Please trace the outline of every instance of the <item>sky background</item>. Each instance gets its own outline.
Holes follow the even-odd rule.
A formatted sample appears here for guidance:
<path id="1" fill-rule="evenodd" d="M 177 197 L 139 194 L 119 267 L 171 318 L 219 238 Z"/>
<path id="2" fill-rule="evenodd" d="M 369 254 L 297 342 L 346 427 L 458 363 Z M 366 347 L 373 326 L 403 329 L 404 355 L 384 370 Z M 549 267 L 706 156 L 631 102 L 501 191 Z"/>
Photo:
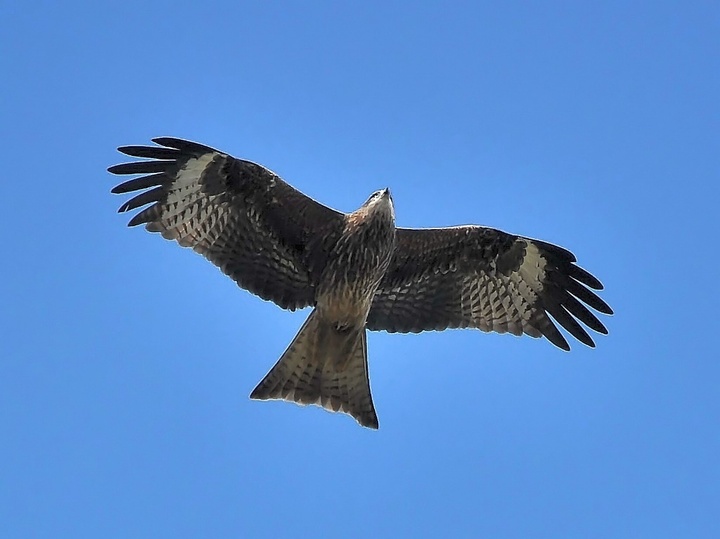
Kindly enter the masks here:
<path id="1" fill-rule="evenodd" d="M 0 184 L 2 243 L 0 294 L 0 525 L 7 538 L 384 537 L 720 538 L 720 361 L 716 348 L 720 297 L 717 212 L 720 195 L 720 8 L 716 2 L 159 2 L 0 2 Z M 362 430 L 350 417 L 284 403 L 250 401 L 247 396 L 291 341 L 309 311 L 288 313 L 243 291 L 202 258 L 141 229 L 127 229 L 107 167 L 123 160 L 114 148 L 164 135 L 189 138 L 264 164 L 309 195 L 344 212 L 357 208 L 374 189 L 391 187 L 399 226 L 488 225 L 566 246 L 607 286 L 602 296 L 616 311 L 594 351 L 576 342 L 567 354 L 544 340 L 462 331 L 408 335 L 369 334 L 370 374 L 381 430 Z"/>

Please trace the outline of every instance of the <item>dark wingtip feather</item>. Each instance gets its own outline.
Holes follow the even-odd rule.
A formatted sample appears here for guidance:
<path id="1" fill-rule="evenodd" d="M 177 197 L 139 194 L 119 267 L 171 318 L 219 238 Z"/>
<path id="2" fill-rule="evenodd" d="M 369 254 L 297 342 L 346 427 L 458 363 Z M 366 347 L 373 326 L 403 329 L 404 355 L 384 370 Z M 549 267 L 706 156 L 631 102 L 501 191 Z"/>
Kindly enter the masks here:
<path id="1" fill-rule="evenodd" d="M 571 348 L 567 341 L 563 336 L 562 341 L 557 340 L 553 340 L 548 337 L 549 340 L 551 340 L 552 344 L 553 344 L 564 351 L 569 352 L 571 351 Z"/>
<path id="2" fill-rule="evenodd" d="M 590 336 L 582 327 L 578 322 L 571 318 L 575 322 L 570 324 L 570 329 L 567 330 L 577 339 L 581 342 L 589 347 L 594 348 L 596 347 L 594 340 Z"/>
<path id="3" fill-rule="evenodd" d="M 131 179 L 116 186 L 111 191 L 113 194 L 124 194 L 130 192 L 144 189 L 157 186 L 162 185 L 166 178 L 165 174 L 161 173 L 156 173 L 158 174 L 149 175 Z"/>
<path id="4" fill-rule="evenodd" d="M 119 152 L 132 157 L 157 159 L 166 160 L 174 160 L 181 156 L 181 152 L 175 149 L 169 148 L 133 145 L 124 146 L 118 147 Z"/>
<path id="5" fill-rule="evenodd" d="M 568 332 L 579 341 L 588 346 L 593 347 L 595 346 L 594 341 L 573 316 L 560 304 L 556 304 L 554 305 L 548 306 L 548 313 Z"/>
<path id="6" fill-rule="evenodd" d="M 122 164 L 119 164 L 108 167 L 107 170 L 108 172 L 114 174 L 122 174 L 121 169 L 122 171 Z"/>
<path id="7" fill-rule="evenodd" d="M 604 334 L 609 334 L 607 329 L 598 318 L 594 316 L 591 312 L 585 309 L 586 312 L 579 313 L 576 309 L 569 308 L 570 312 L 576 317 L 584 324 L 591 329 L 599 333 Z M 568 307 L 566 304 L 566 308 Z"/>
<path id="8" fill-rule="evenodd" d="M 587 292 L 591 298 L 591 302 L 587 301 L 586 302 L 586 298 L 579 298 L 584 301 L 589 305 L 599 312 L 603 314 L 610 315 L 614 314 L 612 308 L 603 300 L 598 296 L 594 294 L 588 290 Z"/>
<path id="9" fill-rule="evenodd" d="M 574 264 L 569 266 L 568 273 L 569 275 L 587 286 L 595 290 L 602 290 L 603 286 L 601 282 L 594 276 L 587 271 L 580 267 Z"/>
<path id="10" fill-rule="evenodd" d="M 600 333 L 607 334 L 607 330 L 597 317 L 574 296 L 567 291 L 565 289 L 560 296 L 560 302 L 565 308 L 571 314 L 581 322 L 591 329 Z"/>
<path id="11" fill-rule="evenodd" d="M 171 137 L 157 137 L 152 139 L 153 142 L 167 148 L 172 148 L 179 151 L 194 154 L 202 154 L 212 152 L 223 153 L 211 147 L 187 140 Z"/>
<path id="12" fill-rule="evenodd" d="M 612 314 L 612 310 L 606 302 L 593 292 L 583 283 L 577 280 L 568 273 L 564 273 L 561 271 L 554 271 L 552 274 L 552 280 L 559 286 L 589 306 L 601 313 L 606 314 Z"/>
<path id="13" fill-rule="evenodd" d="M 124 163 L 115 165 L 108 168 L 108 172 L 121 175 L 124 174 L 135 174 L 144 173 L 149 174 L 163 172 L 168 168 L 170 161 L 138 161 L 136 162 Z"/>
<path id="14" fill-rule="evenodd" d="M 125 212 L 161 200 L 165 193 L 164 187 L 160 186 L 154 189 L 144 192 L 132 198 L 126 202 L 119 208 L 118 212 Z"/>
<path id="15" fill-rule="evenodd" d="M 145 209 L 134 216 L 128 223 L 128 227 L 133 227 L 138 225 L 143 224 L 149 223 L 155 220 L 158 216 L 158 212 L 157 205 L 153 205 Z"/>
<path id="16" fill-rule="evenodd" d="M 570 351 L 570 346 L 567 341 L 549 317 L 545 313 L 544 317 L 546 322 L 539 329 L 542 334 L 554 345 L 563 350 Z"/>
<path id="17" fill-rule="evenodd" d="M 570 251 L 560 246 L 539 240 L 529 240 L 542 250 L 558 258 L 571 263 L 576 262 L 576 258 L 574 254 Z"/>

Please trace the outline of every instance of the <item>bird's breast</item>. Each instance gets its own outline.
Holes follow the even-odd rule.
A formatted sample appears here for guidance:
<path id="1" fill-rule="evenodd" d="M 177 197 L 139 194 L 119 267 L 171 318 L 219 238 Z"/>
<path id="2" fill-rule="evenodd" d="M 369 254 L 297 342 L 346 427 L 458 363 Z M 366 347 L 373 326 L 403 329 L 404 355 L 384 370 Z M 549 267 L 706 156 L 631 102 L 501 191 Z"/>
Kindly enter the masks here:
<path id="1" fill-rule="evenodd" d="M 371 305 L 376 290 L 388 267 L 394 243 L 394 234 L 386 237 L 365 231 L 361 228 L 356 232 L 343 235 L 331 251 L 317 287 L 316 304 L 330 318 L 342 323 L 346 320 L 351 323 L 364 322 Z"/>

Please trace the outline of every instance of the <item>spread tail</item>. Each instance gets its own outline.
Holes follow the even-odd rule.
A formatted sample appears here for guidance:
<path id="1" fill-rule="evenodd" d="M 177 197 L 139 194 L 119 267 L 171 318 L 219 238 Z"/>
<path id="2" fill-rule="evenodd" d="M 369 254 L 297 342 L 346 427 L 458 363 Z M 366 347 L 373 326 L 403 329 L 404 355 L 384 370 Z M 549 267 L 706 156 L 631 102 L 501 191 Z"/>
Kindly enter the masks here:
<path id="1" fill-rule="evenodd" d="M 249 398 L 261 400 L 281 399 L 305 405 L 316 404 L 335 412 L 339 411 L 349 414 L 362 426 L 377 429 L 378 421 L 372 400 L 368 378 L 366 332 L 365 328 L 349 333 L 337 330 L 314 310 L 310 315 L 290 345 L 275 365 L 253 391 Z"/>

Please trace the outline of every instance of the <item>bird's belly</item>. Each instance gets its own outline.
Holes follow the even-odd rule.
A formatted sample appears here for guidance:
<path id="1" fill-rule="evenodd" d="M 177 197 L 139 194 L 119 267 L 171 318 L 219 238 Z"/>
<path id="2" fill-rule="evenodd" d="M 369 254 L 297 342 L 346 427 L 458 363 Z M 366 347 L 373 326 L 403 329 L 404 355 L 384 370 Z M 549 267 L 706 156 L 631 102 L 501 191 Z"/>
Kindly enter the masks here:
<path id="1" fill-rule="evenodd" d="M 340 286 L 328 291 L 318 296 L 316 306 L 324 319 L 333 322 L 340 328 L 347 326 L 363 327 L 372 302 L 374 294 L 374 289 L 370 290 L 358 290 L 357 288 L 348 286 Z"/>

